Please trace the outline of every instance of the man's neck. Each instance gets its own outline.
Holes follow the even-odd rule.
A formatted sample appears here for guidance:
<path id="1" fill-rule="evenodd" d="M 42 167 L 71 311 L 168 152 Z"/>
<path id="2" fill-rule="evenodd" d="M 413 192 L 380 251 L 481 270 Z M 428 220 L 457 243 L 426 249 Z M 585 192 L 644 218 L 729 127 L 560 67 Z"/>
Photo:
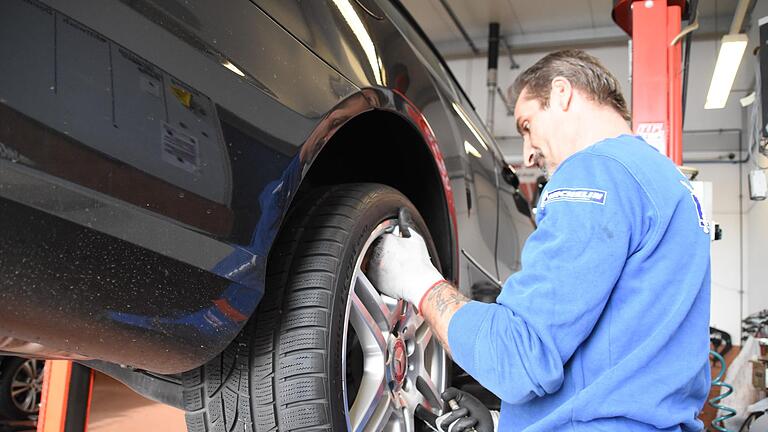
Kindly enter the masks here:
<path id="1" fill-rule="evenodd" d="M 614 138 L 624 134 L 633 134 L 632 130 L 626 121 L 617 112 L 610 108 L 602 107 L 597 109 L 586 111 L 579 120 L 581 126 L 573 142 L 573 148 L 574 152 L 582 150 L 600 141 L 611 138 Z"/>

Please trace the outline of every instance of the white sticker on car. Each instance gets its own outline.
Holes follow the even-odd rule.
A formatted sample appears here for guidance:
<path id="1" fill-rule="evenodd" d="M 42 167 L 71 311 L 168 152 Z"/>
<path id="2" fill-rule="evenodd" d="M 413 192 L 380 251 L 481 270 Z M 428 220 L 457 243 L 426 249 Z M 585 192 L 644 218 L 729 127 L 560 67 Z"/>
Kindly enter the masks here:
<path id="1" fill-rule="evenodd" d="M 163 122 L 161 128 L 161 156 L 164 161 L 172 165 L 192 173 L 198 172 L 199 167 L 199 149 L 198 140 L 194 137 L 178 130 L 167 123 Z"/>

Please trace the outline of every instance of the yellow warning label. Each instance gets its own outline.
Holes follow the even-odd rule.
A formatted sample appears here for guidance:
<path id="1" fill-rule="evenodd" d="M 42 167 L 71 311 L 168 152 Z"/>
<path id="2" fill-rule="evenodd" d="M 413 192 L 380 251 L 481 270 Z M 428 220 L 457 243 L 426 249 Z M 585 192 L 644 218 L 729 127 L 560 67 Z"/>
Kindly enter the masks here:
<path id="1" fill-rule="evenodd" d="M 171 85 L 171 89 L 176 97 L 180 102 L 184 106 L 187 108 L 191 108 L 192 94 L 188 91 L 182 88 Z"/>

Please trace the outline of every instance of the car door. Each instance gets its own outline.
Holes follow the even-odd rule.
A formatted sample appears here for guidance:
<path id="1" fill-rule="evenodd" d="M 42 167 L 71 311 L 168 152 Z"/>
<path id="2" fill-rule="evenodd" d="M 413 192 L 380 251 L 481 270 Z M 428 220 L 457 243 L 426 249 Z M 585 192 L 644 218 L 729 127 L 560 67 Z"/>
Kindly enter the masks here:
<path id="1" fill-rule="evenodd" d="M 9 275 L 0 282 L 0 292 L 11 301 L 0 302 L 0 333 L 59 349 L 158 371 L 175 372 L 197 366 L 223 350 L 236 335 L 261 298 L 268 250 L 287 205 L 291 187 L 279 187 L 301 176 L 299 148 L 324 114 L 359 89 L 247 0 L 225 2 L 161 0 L 4 0 L 0 9 L 0 149 L 0 224 L 5 230 L 0 247 L 3 268 Z M 66 322 L 70 325 L 47 328 L 23 316 L 49 316 L 49 322 Z M 144 355 L 163 345 L 155 357 Z"/>

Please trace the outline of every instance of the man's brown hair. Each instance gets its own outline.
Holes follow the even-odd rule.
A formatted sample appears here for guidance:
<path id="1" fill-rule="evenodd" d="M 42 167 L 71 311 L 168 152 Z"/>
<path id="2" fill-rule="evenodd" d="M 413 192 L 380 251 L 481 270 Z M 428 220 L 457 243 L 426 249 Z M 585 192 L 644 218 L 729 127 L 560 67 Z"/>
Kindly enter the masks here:
<path id="1" fill-rule="evenodd" d="M 527 98 L 538 100 L 544 108 L 549 107 L 549 100 L 552 89 L 551 84 L 554 78 L 559 76 L 568 80 L 574 88 L 578 89 L 595 102 L 612 107 L 628 122 L 631 118 L 618 81 L 613 74 L 602 65 L 598 59 L 581 50 L 571 49 L 558 51 L 549 54 L 519 75 L 509 90 L 510 101 L 516 104 L 519 96 L 525 89 Z"/>

